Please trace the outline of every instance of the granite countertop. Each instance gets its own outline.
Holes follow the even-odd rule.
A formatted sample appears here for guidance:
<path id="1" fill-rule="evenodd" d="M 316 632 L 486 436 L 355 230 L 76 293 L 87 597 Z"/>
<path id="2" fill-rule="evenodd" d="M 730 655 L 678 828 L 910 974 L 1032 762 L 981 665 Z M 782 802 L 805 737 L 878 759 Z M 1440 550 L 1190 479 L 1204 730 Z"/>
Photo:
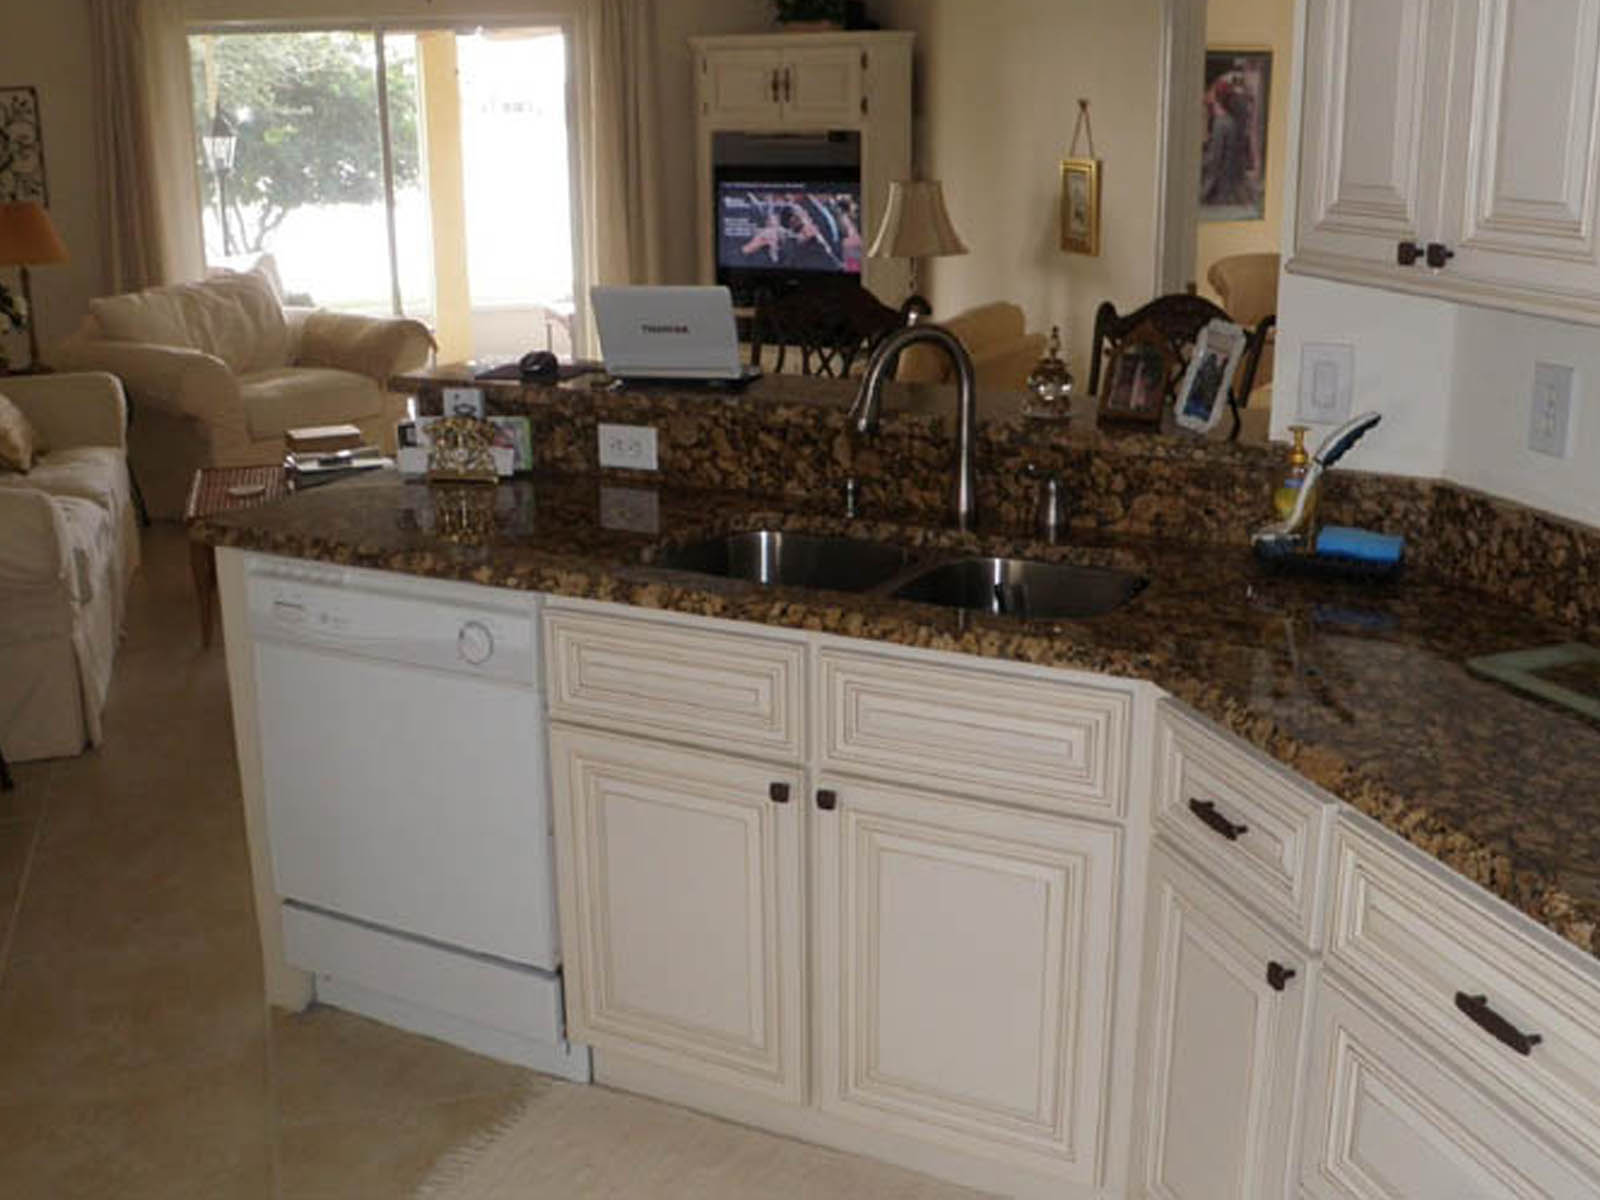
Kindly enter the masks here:
<path id="1" fill-rule="evenodd" d="M 664 488 L 634 508 L 635 519 L 656 507 L 654 533 L 606 528 L 597 476 L 553 476 L 503 483 L 494 489 L 439 489 L 383 473 L 316 488 L 264 507 L 212 517 L 191 527 L 193 536 L 213 544 L 363 567 L 591 598 L 1149 680 L 1591 953 L 1600 954 L 1600 725 L 1471 674 L 1464 663 L 1475 656 L 1580 640 L 1581 632 L 1415 570 L 1398 584 L 1373 586 L 1266 576 L 1243 548 L 1085 532 L 1054 548 L 1002 533 L 977 537 L 917 522 L 846 521 L 834 511 L 727 492 Z M 877 596 L 762 587 L 671 572 L 649 565 L 657 549 L 725 530 L 765 527 L 834 532 L 940 549 L 968 549 L 1130 567 L 1150 577 L 1150 588 L 1119 612 L 1090 620 L 1052 623 L 972 616 Z"/>

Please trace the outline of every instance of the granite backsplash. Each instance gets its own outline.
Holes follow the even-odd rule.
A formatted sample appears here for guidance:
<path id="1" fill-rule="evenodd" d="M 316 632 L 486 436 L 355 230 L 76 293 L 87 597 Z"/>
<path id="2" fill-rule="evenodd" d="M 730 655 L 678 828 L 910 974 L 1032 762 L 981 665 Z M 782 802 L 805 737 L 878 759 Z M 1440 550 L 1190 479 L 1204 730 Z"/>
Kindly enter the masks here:
<path id="1" fill-rule="evenodd" d="M 598 424 L 650 424 L 658 432 L 659 472 L 606 474 L 643 485 L 712 490 L 819 505 L 841 495 L 846 478 L 858 479 L 863 515 L 923 520 L 945 512 L 955 448 L 952 389 L 891 385 L 878 434 L 859 439 L 845 418 L 856 384 L 776 375 L 737 395 L 684 389 L 616 390 L 581 385 L 495 385 L 486 388 L 489 412 L 531 418 L 536 471 L 578 475 L 597 473 Z M 991 527 L 1025 532 L 1034 519 L 1038 485 L 1024 473 L 1028 464 L 1058 472 L 1073 531 L 1130 535 L 1217 544 L 1243 544 L 1270 513 L 1271 496 L 1287 465 L 1285 446 L 1240 444 L 1176 432 L 1104 431 L 1087 422 L 1039 422 L 1025 418 L 1017 394 L 982 396 L 977 450 L 980 518 Z M 1443 482 L 1335 470 L 1328 478 L 1321 510 L 1322 520 L 1406 535 L 1412 567 L 1600 636 L 1600 531 Z M 439 374 L 397 379 L 396 388 L 416 392 L 422 413 L 440 412 Z"/>

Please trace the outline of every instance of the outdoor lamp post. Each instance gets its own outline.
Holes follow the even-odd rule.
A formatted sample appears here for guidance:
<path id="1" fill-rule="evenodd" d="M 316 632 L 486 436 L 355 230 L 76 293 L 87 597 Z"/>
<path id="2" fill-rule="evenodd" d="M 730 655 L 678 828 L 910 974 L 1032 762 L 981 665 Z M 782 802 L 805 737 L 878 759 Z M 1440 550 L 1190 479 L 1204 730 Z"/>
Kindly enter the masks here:
<path id="1" fill-rule="evenodd" d="M 219 99 L 215 109 L 213 122 L 209 134 L 202 137 L 202 146 L 207 162 L 217 181 L 218 206 L 224 253 L 228 257 L 233 253 L 227 215 L 226 182 L 233 167 L 238 139 L 232 126 L 225 116 Z"/>

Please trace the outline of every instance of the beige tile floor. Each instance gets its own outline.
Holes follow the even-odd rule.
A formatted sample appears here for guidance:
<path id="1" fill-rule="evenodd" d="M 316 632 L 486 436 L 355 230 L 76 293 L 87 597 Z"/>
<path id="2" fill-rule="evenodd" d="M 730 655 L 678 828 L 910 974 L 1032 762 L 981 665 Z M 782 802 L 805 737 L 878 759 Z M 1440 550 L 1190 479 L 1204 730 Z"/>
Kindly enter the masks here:
<path id="1" fill-rule="evenodd" d="M 16 765 L 17 791 L 0 794 L 0 1195 L 7 1200 L 200 1200 L 393 1200 L 408 1196 L 439 1158 L 550 1088 L 533 1074 L 325 1008 L 290 1016 L 264 1006 L 221 650 L 201 651 L 182 532 L 160 526 L 145 533 L 146 562 L 134 590 L 100 749 L 76 759 Z M 830 1196 L 955 1196 L 954 1190 L 849 1156 L 832 1156 Z M 603 1125 L 639 1102 L 597 1089 L 593 1120 Z M 626 1191 L 606 1189 L 606 1196 L 651 1196 L 658 1190 L 635 1174 Z M 538 1188 L 539 1196 L 581 1197 L 588 1187 Z M 728 1126 L 735 1141 L 766 1136 Z"/>

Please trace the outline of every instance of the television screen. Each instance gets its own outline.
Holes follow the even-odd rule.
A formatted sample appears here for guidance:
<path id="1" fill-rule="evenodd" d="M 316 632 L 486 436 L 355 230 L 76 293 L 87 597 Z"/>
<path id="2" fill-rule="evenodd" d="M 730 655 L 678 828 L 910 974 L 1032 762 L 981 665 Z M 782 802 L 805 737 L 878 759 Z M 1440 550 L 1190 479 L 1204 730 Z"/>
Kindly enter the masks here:
<path id="1" fill-rule="evenodd" d="M 816 182 L 724 179 L 718 181 L 716 219 L 718 243 L 718 268 L 723 271 L 758 271 L 860 274 L 865 250 L 861 228 L 861 188 L 857 181 Z"/>

